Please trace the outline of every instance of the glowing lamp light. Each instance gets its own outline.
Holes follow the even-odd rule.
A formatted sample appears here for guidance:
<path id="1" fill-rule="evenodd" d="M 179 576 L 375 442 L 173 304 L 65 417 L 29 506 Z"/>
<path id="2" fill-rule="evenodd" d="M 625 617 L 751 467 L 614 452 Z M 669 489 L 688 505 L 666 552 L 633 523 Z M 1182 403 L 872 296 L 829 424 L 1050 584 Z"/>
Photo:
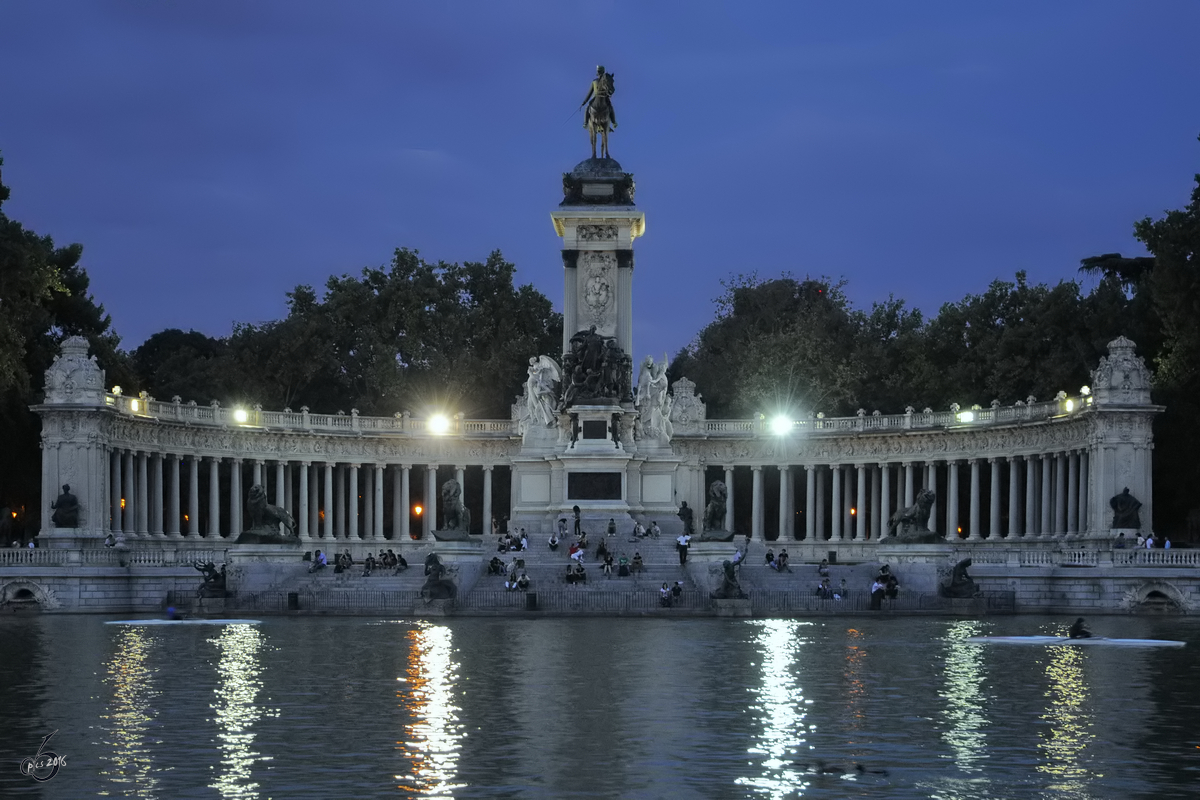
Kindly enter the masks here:
<path id="1" fill-rule="evenodd" d="M 422 515 L 423 511 L 423 506 L 417 505 L 413 507 L 413 513 L 418 516 Z"/>
<path id="2" fill-rule="evenodd" d="M 856 514 L 856 508 L 853 508 L 853 506 L 850 510 L 850 514 L 853 516 L 857 515 Z"/>
<path id="3" fill-rule="evenodd" d="M 113 395 L 120 396 L 122 393 L 122 388 L 118 385 L 113 385 L 111 392 Z"/>
<path id="4" fill-rule="evenodd" d="M 120 506 L 123 510 L 126 506 L 126 503 L 125 498 L 122 497 L 120 501 Z"/>
<path id="5" fill-rule="evenodd" d="M 450 421 L 445 415 L 437 414 L 429 418 L 428 423 L 428 430 L 432 433 L 440 435 L 447 433 L 450 428 Z"/>
<path id="6" fill-rule="evenodd" d="M 239 424 L 247 424 L 249 416 L 247 410 L 239 408 L 234 411 L 234 419 Z"/>
<path id="7" fill-rule="evenodd" d="M 1074 401 L 1071 399 L 1067 399 L 1064 404 L 1065 410 L 1069 413 L 1074 410 Z"/>
<path id="8" fill-rule="evenodd" d="M 771 422 L 771 430 L 775 435 L 780 436 L 786 435 L 793 429 L 793 421 L 786 416 L 780 415 L 773 418 Z"/>
<path id="9" fill-rule="evenodd" d="M 1081 395 L 1086 396 L 1084 397 L 1091 395 L 1091 390 L 1090 386 L 1083 385 L 1080 390 Z"/>
<path id="10" fill-rule="evenodd" d="M 964 423 L 969 423 L 975 421 L 975 415 L 973 411 L 962 411 L 957 416 L 958 421 Z"/>
<path id="11" fill-rule="evenodd" d="M 130 402 L 130 407 L 131 411 L 135 413 L 139 411 L 139 401 L 136 399 L 132 399 Z"/>

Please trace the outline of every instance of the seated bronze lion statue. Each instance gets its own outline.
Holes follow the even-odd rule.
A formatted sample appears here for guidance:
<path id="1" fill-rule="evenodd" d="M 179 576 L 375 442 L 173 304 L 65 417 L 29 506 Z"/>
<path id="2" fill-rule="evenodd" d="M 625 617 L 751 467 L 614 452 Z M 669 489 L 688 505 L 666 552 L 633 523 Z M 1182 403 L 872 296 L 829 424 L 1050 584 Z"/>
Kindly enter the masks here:
<path id="1" fill-rule="evenodd" d="M 272 530 L 281 523 L 288 533 L 295 534 L 295 522 L 291 514 L 286 509 L 267 503 L 267 495 L 263 486 L 259 484 L 254 484 L 249 491 L 246 504 L 246 509 L 250 524 L 248 531 Z"/>

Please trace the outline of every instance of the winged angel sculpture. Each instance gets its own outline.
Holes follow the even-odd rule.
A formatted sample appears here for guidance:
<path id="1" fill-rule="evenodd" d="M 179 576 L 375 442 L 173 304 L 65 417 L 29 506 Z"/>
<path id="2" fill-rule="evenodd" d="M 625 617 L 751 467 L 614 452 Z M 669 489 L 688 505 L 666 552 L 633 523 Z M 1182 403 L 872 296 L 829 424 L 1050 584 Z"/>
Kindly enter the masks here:
<path id="1" fill-rule="evenodd" d="M 668 358 L 665 353 L 662 362 L 657 364 L 652 357 L 647 356 L 642 363 L 638 382 L 637 403 L 642 438 L 670 441 L 673 433 L 670 418 L 672 399 L 668 394 L 668 380 L 666 374 L 668 366 Z"/>
<path id="2" fill-rule="evenodd" d="M 561 381 L 561 372 L 556 362 L 548 356 L 542 355 L 530 359 L 526 384 L 526 395 L 527 413 L 530 423 L 547 427 L 555 424 L 557 407 L 555 386 Z"/>

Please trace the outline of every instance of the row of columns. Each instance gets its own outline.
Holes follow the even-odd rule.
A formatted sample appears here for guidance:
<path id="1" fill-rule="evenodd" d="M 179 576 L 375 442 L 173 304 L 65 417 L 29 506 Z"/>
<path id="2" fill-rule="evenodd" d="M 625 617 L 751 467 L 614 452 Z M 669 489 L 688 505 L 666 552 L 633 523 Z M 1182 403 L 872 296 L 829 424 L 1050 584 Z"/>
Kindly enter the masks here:
<path id="1" fill-rule="evenodd" d="M 1088 531 L 1089 455 L 1084 449 L 1055 453 L 978 459 L 846 465 L 780 466 L 779 535 L 781 539 L 869 540 L 887 537 L 889 519 L 895 511 L 913 505 L 920 489 L 933 488 L 936 498 L 930 514 L 929 530 L 937 531 L 941 522 L 948 538 L 1051 537 Z M 750 537 L 761 540 L 765 534 L 766 509 L 763 466 L 752 466 Z M 734 467 L 724 466 L 727 490 L 726 530 L 735 530 Z M 804 537 L 796 529 L 796 493 L 793 469 L 804 474 Z M 969 481 L 968 506 L 965 521 L 959 506 L 961 477 Z M 984 468 L 988 479 L 986 527 L 984 523 Z M 945 493 L 938 491 L 944 469 Z M 1003 477 L 1007 471 L 1007 498 Z"/>
<path id="2" fill-rule="evenodd" d="M 251 485 L 267 486 L 267 462 L 251 459 L 251 483 L 242 485 L 244 459 L 113 450 L 110 457 L 110 529 L 127 537 L 159 535 L 221 537 L 220 465 L 223 460 L 229 462 L 228 535 L 234 538 L 243 531 L 244 499 Z M 270 501 L 293 515 L 300 540 L 329 539 L 383 541 L 386 471 L 392 470 L 393 516 L 392 539 L 410 538 L 410 465 L 312 463 L 275 461 Z M 423 494 L 426 506 L 421 516 L 422 535 L 429 538 L 437 521 L 437 464 L 428 464 Z M 490 533 L 493 466 L 483 465 L 483 526 Z M 200 475 L 208 472 L 206 529 L 200 530 Z M 466 466 L 455 466 L 460 488 L 465 486 Z M 181 504 L 185 471 L 187 481 L 186 512 Z M 360 494 L 360 469 L 366 470 Z M 347 502 L 347 498 L 362 498 L 360 518 L 360 502 Z M 296 503 L 293 509 L 293 487 Z"/>

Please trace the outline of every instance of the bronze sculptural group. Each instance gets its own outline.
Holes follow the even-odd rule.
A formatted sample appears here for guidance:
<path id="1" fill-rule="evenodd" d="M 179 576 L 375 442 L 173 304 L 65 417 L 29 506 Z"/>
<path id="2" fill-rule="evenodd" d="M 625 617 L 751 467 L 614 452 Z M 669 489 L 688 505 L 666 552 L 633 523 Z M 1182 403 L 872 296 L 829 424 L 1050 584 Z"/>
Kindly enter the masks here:
<path id="1" fill-rule="evenodd" d="M 71 493 L 69 484 L 62 485 L 62 491 L 57 500 L 51 503 L 52 514 L 51 520 L 56 528 L 73 528 L 78 526 L 79 520 L 79 502 L 77 496 Z"/>
<path id="2" fill-rule="evenodd" d="M 702 541 L 731 541 L 733 537 L 733 531 L 725 530 L 725 519 L 727 510 L 728 494 L 728 489 L 723 481 L 717 480 L 710 485 L 708 495 L 708 503 L 705 509 L 703 519 Z"/>
<path id="3" fill-rule="evenodd" d="M 450 479 L 443 483 L 440 491 L 443 519 L 442 527 L 434 532 L 434 538 L 439 541 L 469 541 L 470 524 L 471 520 L 470 512 L 462 500 L 462 488 L 456 479 Z"/>
<path id="4" fill-rule="evenodd" d="M 237 544 L 289 544 L 298 542 L 295 520 L 287 509 L 268 503 L 266 490 L 261 484 L 254 484 L 249 490 L 246 503 L 246 511 L 250 526 L 238 536 Z M 282 524 L 283 532 L 279 531 Z"/>
<path id="5" fill-rule="evenodd" d="M 888 521 L 889 533 L 897 543 L 934 543 L 942 540 L 939 534 L 928 529 L 929 519 L 936 496 L 932 490 L 924 489 L 916 496 L 914 505 L 898 510 Z"/>

